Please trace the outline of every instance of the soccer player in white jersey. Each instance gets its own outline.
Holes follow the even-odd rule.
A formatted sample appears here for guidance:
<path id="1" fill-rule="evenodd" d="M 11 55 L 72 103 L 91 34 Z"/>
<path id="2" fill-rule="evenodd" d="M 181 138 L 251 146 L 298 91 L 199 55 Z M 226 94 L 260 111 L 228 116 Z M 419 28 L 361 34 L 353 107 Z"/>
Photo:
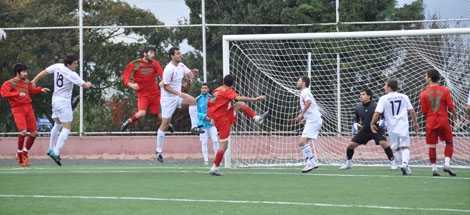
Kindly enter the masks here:
<path id="1" fill-rule="evenodd" d="M 299 146 L 304 157 L 305 161 L 305 166 L 302 170 L 302 173 L 307 173 L 314 169 L 318 168 L 316 161 L 310 142 L 317 139 L 319 134 L 322 123 L 321 113 L 320 112 L 319 107 L 309 88 L 310 84 L 310 80 L 309 77 L 301 77 L 297 82 L 297 87 L 300 91 L 300 103 L 301 111 L 299 115 L 294 119 L 299 122 L 304 121 L 304 128 L 299 142 Z"/>
<path id="2" fill-rule="evenodd" d="M 171 61 L 165 66 L 163 74 L 163 79 L 160 85 L 161 87 L 161 103 L 162 121 L 157 132 L 156 147 L 156 157 L 158 161 L 163 162 L 163 147 L 165 139 L 165 131 L 168 129 L 171 118 L 176 109 L 180 107 L 184 104 L 189 105 L 189 113 L 191 120 L 191 128 L 194 133 L 204 133 L 197 125 L 197 111 L 195 98 L 181 91 L 182 87 L 183 78 L 187 78 L 191 80 L 197 74 L 198 70 L 196 69 L 188 69 L 182 62 L 182 54 L 178 48 L 172 47 L 169 51 L 169 57 Z"/>
<path id="3" fill-rule="evenodd" d="M 409 126 L 408 115 L 410 113 L 416 134 L 419 132 L 419 127 L 417 121 L 417 115 L 407 95 L 397 92 L 398 88 L 398 84 L 397 80 L 391 79 L 386 81 L 384 87 L 385 94 L 379 100 L 373 117 L 371 123 L 371 131 L 377 131 L 376 124 L 381 114 L 384 114 L 385 124 L 389 136 L 389 140 L 395 153 L 395 160 L 399 161 L 401 157 L 401 170 L 403 175 L 411 175 L 411 170 L 409 166 L 410 153 L 409 149 L 410 145 Z"/>
<path id="4" fill-rule="evenodd" d="M 64 57 L 63 63 L 57 63 L 48 67 L 37 75 L 31 82 L 35 84 L 44 77 L 49 74 L 54 74 L 54 87 L 52 99 L 52 117 L 55 122 L 50 134 L 50 141 L 47 155 L 51 157 L 55 161 L 57 165 L 61 166 L 60 150 L 64 145 L 69 135 L 73 118 L 73 112 L 71 104 L 73 86 L 77 85 L 87 89 L 93 86 L 90 82 L 85 82 L 75 71 L 78 65 L 78 57 L 75 55 L 69 54 Z"/>

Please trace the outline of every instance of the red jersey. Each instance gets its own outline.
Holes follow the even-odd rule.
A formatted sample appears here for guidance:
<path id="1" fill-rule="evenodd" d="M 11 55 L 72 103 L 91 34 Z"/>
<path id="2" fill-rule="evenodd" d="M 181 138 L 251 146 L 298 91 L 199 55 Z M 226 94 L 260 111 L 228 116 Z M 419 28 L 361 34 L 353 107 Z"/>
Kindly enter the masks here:
<path id="1" fill-rule="evenodd" d="M 232 118 L 234 114 L 233 110 L 231 106 L 231 103 L 238 95 L 234 89 L 230 87 L 225 86 L 221 86 L 217 88 L 213 91 L 214 98 L 209 100 L 208 105 L 208 117 L 212 119 L 217 119 L 221 117 L 227 117 L 227 116 Z"/>
<path id="2" fill-rule="evenodd" d="M 29 80 L 22 80 L 15 77 L 15 78 L 9 80 L 4 82 L 1 88 L 1 96 L 7 99 L 9 103 L 11 108 L 13 108 L 21 106 L 27 104 L 31 104 L 32 102 L 31 96 L 35 94 L 38 94 L 42 92 L 42 87 L 33 87 Z M 25 93 L 25 96 L 20 96 L 20 92 Z"/>
<path id="3" fill-rule="evenodd" d="M 455 106 L 453 102 L 451 94 L 448 88 L 438 85 L 428 85 L 420 94 L 420 103 L 421 109 L 424 114 L 426 118 L 426 128 L 435 128 L 439 127 L 443 125 L 448 125 L 448 110 L 455 110 Z"/>
<path id="4" fill-rule="evenodd" d="M 128 64 L 123 72 L 122 78 L 125 86 L 128 86 L 129 83 L 136 83 L 140 86 L 137 92 L 140 95 L 155 95 L 160 94 L 160 89 L 157 82 L 157 78 L 161 80 L 163 72 L 162 68 L 158 60 L 145 61 L 141 59 L 138 59 L 133 61 Z"/>

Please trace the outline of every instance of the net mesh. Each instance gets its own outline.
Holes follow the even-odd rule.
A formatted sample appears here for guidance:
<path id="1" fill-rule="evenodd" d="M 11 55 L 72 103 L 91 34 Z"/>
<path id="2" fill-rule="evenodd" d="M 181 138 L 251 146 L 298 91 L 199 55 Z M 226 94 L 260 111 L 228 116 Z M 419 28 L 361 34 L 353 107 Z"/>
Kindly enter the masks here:
<path id="1" fill-rule="evenodd" d="M 231 164 L 238 167 L 247 166 L 295 165 L 302 163 L 303 158 L 297 145 L 298 139 L 303 128 L 302 124 L 291 121 L 299 112 L 299 92 L 296 88 L 296 82 L 298 78 L 309 74 L 308 57 L 310 52 L 311 58 L 311 91 L 316 99 L 323 115 L 323 123 L 319 137 L 313 144 L 316 155 L 320 162 L 326 164 L 337 164 L 344 161 L 346 147 L 351 141 L 351 131 L 354 111 L 359 102 L 359 91 L 366 87 L 372 90 L 375 95 L 375 102 L 382 93 L 385 80 L 392 78 L 399 80 L 399 91 L 409 96 L 415 109 L 419 111 L 418 100 L 419 93 L 425 87 L 424 74 L 429 69 L 437 69 L 443 78 L 442 83 L 450 88 L 457 110 L 457 115 L 454 122 L 454 164 L 466 166 L 470 165 L 470 123 L 464 112 L 464 106 L 467 101 L 470 85 L 470 34 L 465 34 L 402 36 L 348 38 L 301 39 L 283 40 L 242 40 L 230 41 L 229 46 L 230 73 L 236 77 L 236 88 L 240 95 L 267 95 L 267 101 L 252 105 L 258 112 L 270 110 L 270 117 L 261 127 L 239 114 L 237 123 L 234 127 L 231 142 Z M 357 148 L 354 157 L 354 162 L 369 165 L 388 163 L 382 148 L 372 142 L 365 146 Z M 412 164 L 427 164 L 427 152 L 423 133 L 412 137 L 411 156 Z M 418 121 L 424 133 L 424 118 L 422 113 L 418 113 Z M 444 144 L 438 144 L 438 158 L 442 158 Z M 337 68 L 339 62 L 339 74 Z"/>

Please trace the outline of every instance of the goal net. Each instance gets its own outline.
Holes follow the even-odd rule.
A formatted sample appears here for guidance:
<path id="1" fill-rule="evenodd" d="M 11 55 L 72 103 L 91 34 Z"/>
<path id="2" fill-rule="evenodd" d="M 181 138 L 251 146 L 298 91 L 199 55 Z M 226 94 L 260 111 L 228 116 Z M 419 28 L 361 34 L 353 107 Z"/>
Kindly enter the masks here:
<path id="1" fill-rule="evenodd" d="M 411 161 L 412 165 L 428 165 L 427 149 L 424 139 L 424 116 L 419 110 L 419 94 L 425 85 L 424 77 L 427 70 L 435 69 L 440 72 L 443 84 L 450 88 L 457 110 L 454 125 L 454 149 L 453 165 L 470 166 L 470 123 L 464 111 L 470 87 L 470 28 L 457 29 L 358 32 L 251 35 L 224 35 L 223 44 L 224 74 L 233 74 L 236 78 L 235 87 L 239 94 L 249 96 L 266 95 L 268 100 L 250 105 L 260 112 L 270 110 L 270 118 L 262 125 L 258 125 L 239 114 L 230 142 L 230 150 L 225 161 L 227 167 L 299 165 L 304 161 L 297 144 L 303 128 L 302 124 L 291 121 L 299 112 L 299 92 L 296 88 L 296 82 L 300 76 L 311 76 L 311 91 L 321 109 L 323 122 L 319 138 L 313 142 L 314 149 L 316 156 L 321 164 L 338 164 L 344 162 L 346 147 L 352 140 L 351 130 L 355 107 L 359 104 L 359 92 L 366 87 L 373 91 L 375 102 L 383 93 L 383 87 L 385 80 L 392 78 L 399 80 L 399 91 L 409 96 L 414 107 L 418 112 L 418 119 L 422 132 L 416 136 L 412 130 Z M 354 164 L 373 165 L 383 165 L 389 163 L 381 147 L 371 141 L 365 146 L 361 146 L 356 149 L 353 160 Z M 444 144 L 438 144 L 438 157 L 442 162 Z"/>

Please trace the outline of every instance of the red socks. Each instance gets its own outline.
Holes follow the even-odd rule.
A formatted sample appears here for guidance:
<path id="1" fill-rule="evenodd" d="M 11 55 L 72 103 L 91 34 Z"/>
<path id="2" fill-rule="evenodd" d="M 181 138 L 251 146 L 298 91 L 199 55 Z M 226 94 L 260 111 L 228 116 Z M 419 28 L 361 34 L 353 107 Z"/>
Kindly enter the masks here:
<path id="1" fill-rule="evenodd" d="M 29 151 L 32 147 L 32 146 L 34 143 L 36 137 L 34 136 L 29 136 L 26 142 L 26 149 Z"/>
<path id="2" fill-rule="evenodd" d="M 225 151 L 223 149 L 219 149 L 217 152 L 214 160 L 213 163 L 216 167 L 219 167 L 224 155 Z"/>
<path id="3" fill-rule="evenodd" d="M 254 118 L 256 116 L 256 112 L 251 108 L 248 105 L 244 104 L 240 104 L 240 109 L 246 116 L 250 118 Z"/>
<path id="4" fill-rule="evenodd" d="M 429 151 L 429 157 L 431 164 L 435 164 L 436 162 L 436 156 L 437 158 L 436 153 L 436 148 L 431 148 L 430 146 Z"/>
<path id="5" fill-rule="evenodd" d="M 446 142 L 446 144 L 444 152 L 445 157 L 447 157 L 452 158 L 453 152 L 453 143 L 451 142 Z"/>
<path id="6" fill-rule="evenodd" d="M 130 122 L 133 123 L 139 120 L 140 119 L 136 117 L 135 114 L 130 118 Z"/>
<path id="7" fill-rule="evenodd" d="M 18 143 L 17 141 L 18 146 L 18 150 L 20 151 L 23 150 L 25 137 L 26 136 L 20 135 L 18 137 Z"/>

